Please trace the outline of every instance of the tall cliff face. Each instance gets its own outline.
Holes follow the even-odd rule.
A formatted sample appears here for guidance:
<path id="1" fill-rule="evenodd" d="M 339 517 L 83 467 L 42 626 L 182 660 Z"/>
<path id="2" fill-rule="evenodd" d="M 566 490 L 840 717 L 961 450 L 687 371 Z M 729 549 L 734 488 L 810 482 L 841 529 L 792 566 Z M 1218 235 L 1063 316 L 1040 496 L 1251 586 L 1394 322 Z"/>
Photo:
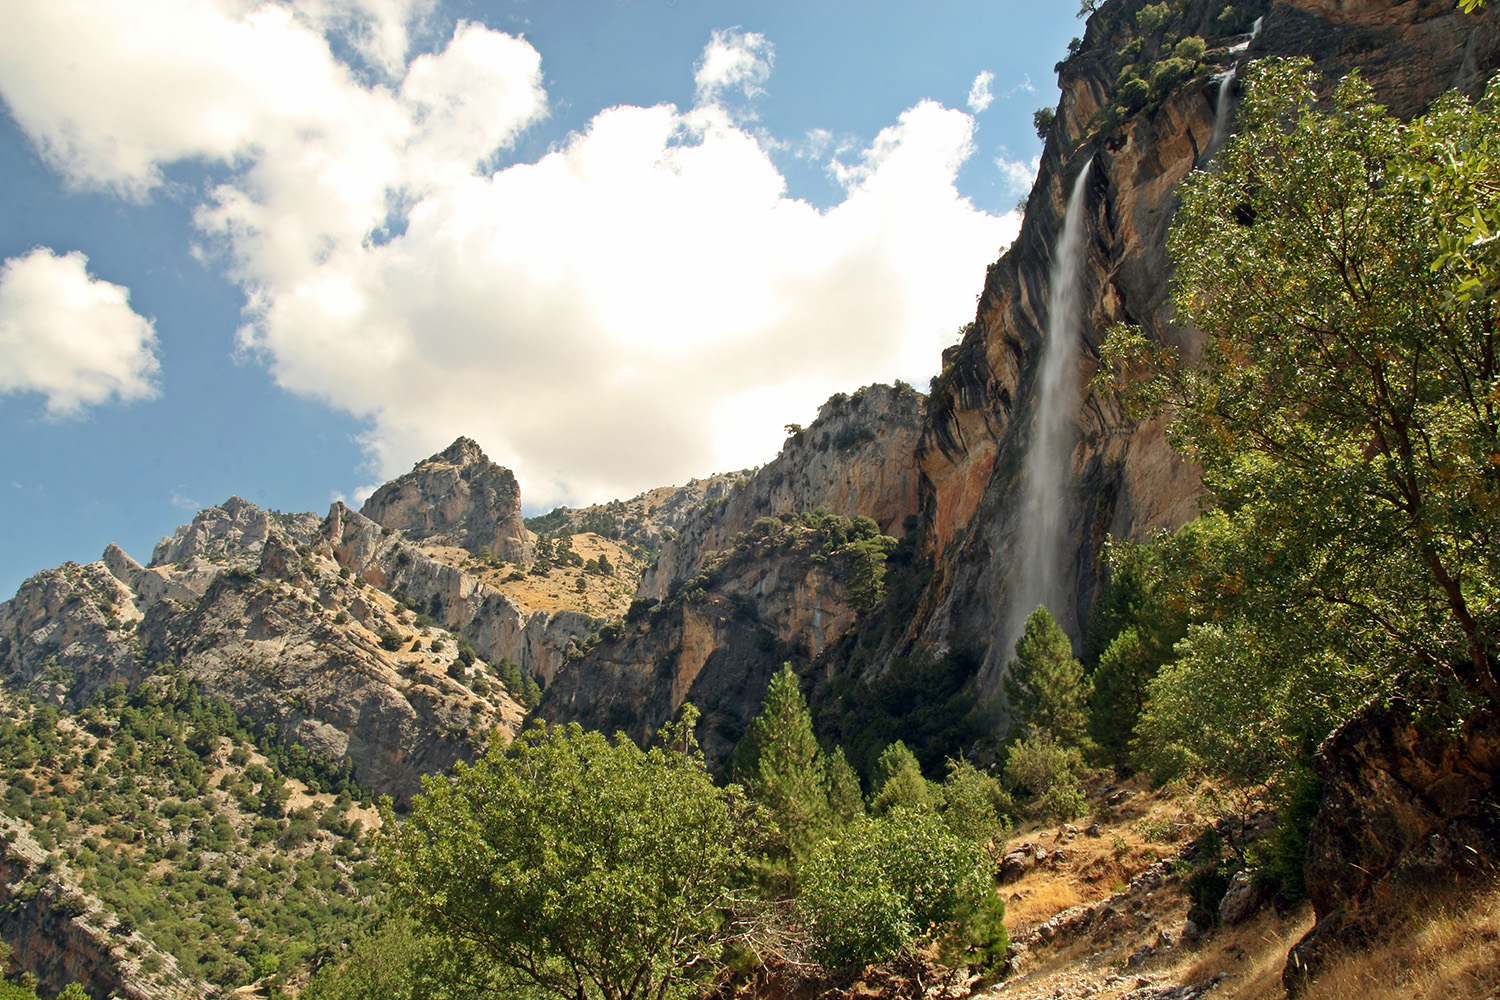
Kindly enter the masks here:
<path id="1" fill-rule="evenodd" d="M 1032 387 L 1046 323 L 1049 283 L 1068 190 L 1086 161 L 1094 160 L 1086 190 L 1082 341 L 1072 376 L 1080 392 L 1065 509 L 1069 547 L 1062 570 L 1068 595 L 1066 607 L 1051 609 L 1071 635 L 1080 636 L 1099 585 L 1101 543 L 1109 536 L 1138 538 L 1151 527 L 1175 528 L 1196 514 L 1199 482 L 1167 446 L 1161 421 L 1138 424 L 1126 418 L 1115 400 L 1087 390 L 1104 333 L 1116 322 L 1139 324 L 1152 338 L 1193 355 L 1197 334 L 1173 321 L 1168 304 L 1171 269 L 1163 244 L 1177 206 L 1176 184 L 1210 158 L 1220 87 L 1215 75 L 1243 58 L 1307 55 L 1330 80 L 1358 67 L 1392 109 L 1409 114 L 1452 86 L 1475 95 L 1500 61 L 1500 10 L 1465 16 L 1444 0 L 1253 0 L 1235 4 L 1236 18 L 1222 20 L 1223 2 L 1195 0 L 1176 5 L 1176 35 L 1203 37 L 1208 47 L 1201 62 L 1174 91 L 1119 121 L 1118 76 L 1129 61 L 1139 2 L 1110 0 L 1091 17 L 1080 50 L 1060 67 L 1062 96 L 1019 238 L 988 273 L 973 329 L 946 358 L 917 456 L 924 477 L 923 518 L 936 573 L 896 654 L 917 647 L 946 650 L 960 634 L 985 649 L 978 685 L 980 696 L 993 695 L 1012 651 L 1003 648 L 1019 511 L 1018 475 L 1033 407 Z M 1252 42 L 1245 31 L 1253 18 L 1262 19 Z"/>
<path id="2" fill-rule="evenodd" d="M 550 721 L 579 721 L 596 729 L 622 729 L 639 740 L 647 739 L 689 699 L 703 713 L 698 736 L 711 761 L 723 762 L 759 708 L 771 677 L 785 660 L 805 669 L 854 626 L 859 618 L 849 584 L 852 556 L 828 531 L 798 519 L 766 519 L 734 539 L 725 552 L 717 552 L 691 581 L 674 586 L 665 600 L 648 608 L 643 600 L 626 622 L 608 625 L 594 644 L 569 661 L 548 688 L 537 713 Z"/>
<path id="3" fill-rule="evenodd" d="M 656 564 L 642 577 L 633 611 L 624 625 L 609 626 L 601 642 L 573 655 L 552 680 L 538 714 L 555 722 L 576 720 L 601 729 L 623 728 L 638 738 L 652 733 L 689 699 L 704 713 L 699 737 L 711 759 L 723 760 L 760 706 L 769 679 L 784 661 L 805 671 L 824 658 L 860 622 L 859 557 L 846 536 L 856 518 L 867 519 L 863 530 L 901 534 L 919 509 L 920 474 L 914 461 L 926 401 L 909 387 L 876 385 L 828 400 L 811 426 L 793 432 L 778 457 L 699 509 L 664 546 Z"/>
<path id="4" fill-rule="evenodd" d="M 446 451 L 418 463 L 411 472 L 383 485 L 367 499 L 360 513 L 381 525 L 403 531 L 409 539 L 461 547 L 477 554 L 486 548 L 499 558 L 524 565 L 532 560 L 532 546 L 522 520 L 519 487 L 513 473 L 491 462 L 473 440 L 461 436 Z"/>

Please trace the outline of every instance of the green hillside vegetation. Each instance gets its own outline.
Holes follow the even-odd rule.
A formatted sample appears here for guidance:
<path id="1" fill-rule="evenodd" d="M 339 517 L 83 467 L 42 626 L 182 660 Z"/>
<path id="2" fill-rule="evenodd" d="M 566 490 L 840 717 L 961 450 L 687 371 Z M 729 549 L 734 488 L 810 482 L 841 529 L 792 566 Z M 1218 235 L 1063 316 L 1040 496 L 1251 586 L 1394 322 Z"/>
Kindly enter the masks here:
<path id="1" fill-rule="evenodd" d="M 796 676 L 787 666 L 774 679 L 736 759 L 737 784 L 715 785 L 692 734 L 699 716 L 690 704 L 647 751 L 626 739 L 538 723 L 508 746 L 493 745 L 485 760 L 428 782 L 402 825 L 387 811 L 380 856 L 402 910 L 400 934 L 383 928 L 356 948 L 353 959 L 316 977 L 305 996 L 325 1000 L 399 996 L 469 997 L 489 988 L 509 995 L 632 1000 L 694 995 L 724 967 L 747 971 L 773 964 L 837 972 L 936 946 L 951 960 L 992 970 L 1006 955 L 1003 908 L 986 861 L 1008 835 L 1008 799 L 997 780 L 957 762 L 941 785 L 923 778 L 914 757 L 899 743 L 887 749 L 868 806 L 843 755 L 820 748 Z M 372 961 L 405 948 L 409 961 Z"/>
<path id="2" fill-rule="evenodd" d="M 237 717 L 223 702 L 203 699 L 196 685 L 167 665 L 132 690 L 115 684 L 76 717 L 5 691 L 0 722 L 0 784 L 5 814 L 27 826 L 50 858 L 13 896 L 12 905 L 22 904 L 54 877 L 100 900 L 121 931 L 135 931 L 177 960 L 185 972 L 226 990 L 258 982 L 272 992 L 305 976 L 309 968 L 340 953 L 348 939 L 368 925 L 385 892 L 366 857 L 366 835 L 354 813 L 370 793 L 350 778 L 347 766 L 331 766 Z"/>

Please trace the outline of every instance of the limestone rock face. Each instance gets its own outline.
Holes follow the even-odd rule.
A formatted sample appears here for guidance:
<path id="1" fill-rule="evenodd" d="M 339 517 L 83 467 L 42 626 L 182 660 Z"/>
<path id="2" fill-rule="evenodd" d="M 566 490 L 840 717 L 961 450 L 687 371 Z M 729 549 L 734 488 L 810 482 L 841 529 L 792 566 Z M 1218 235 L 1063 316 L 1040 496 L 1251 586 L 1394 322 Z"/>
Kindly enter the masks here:
<path id="1" fill-rule="evenodd" d="M 77 709 L 87 705 L 100 690 L 115 682 L 135 683 L 143 675 L 138 656 L 139 642 L 135 631 L 142 617 L 134 593 L 101 562 L 81 566 L 72 562 L 37 574 L 24 581 L 13 599 L 0 604 L 0 666 L 5 674 L 33 688 L 45 700 Z"/>
<path id="2" fill-rule="evenodd" d="M 500 559 L 523 564 L 532 561 L 532 547 L 522 520 L 519 487 L 512 473 L 490 461 L 475 442 L 462 436 L 443 452 L 416 464 L 412 471 L 382 486 L 367 499 L 360 513 L 381 525 L 403 531 L 408 538 L 464 548 L 476 554 L 487 547 Z"/>
<path id="3" fill-rule="evenodd" d="M 526 672 L 548 684 L 561 666 L 568 641 L 584 638 L 604 624 L 604 620 L 575 612 L 526 611 L 497 590 L 452 565 L 436 560 L 406 543 L 404 532 L 386 530 L 370 519 L 335 502 L 318 536 L 338 564 L 373 586 L 400 595 L 445 628 L 465 635 L 487 661 L 498 662 L 502 657 L 512 659 Z"/>
<path id="4" fill-rule="evenodd" d="M 1090 156 L 1094 162 L 1086 192 L 1081 341 L 1073 378 L 1079 392 L 1067 494 L 1056 501 L 1064 507 L 1068 550 L 1063 567 L 1067 606 L 1051 610 L 1070 635 L 1080 637 L 1099 585 L 1101 543 L 1109 536 L 1139 538 L 1152 527 L 1175 528 L 1196 514 L 1200 486 L 1195 470 L 1179 461 L 1166 442 L 1162 423 L 1129 420 L 1115 399 L 1088 391 L 1104 333 L 1116 322 L 1138 323 L 1151 338 L 1194 356 L 1199 335 L 1174 321 L 1169 309 L 1171 267 L 1163 245 L 1178 204 L 1176 184 L 1210 158 L 1219 85 L 1211 76 L 1191 80 L 1154 107 L 1100 133 L 1094 119 L 1113 91 L 1129 4 L 1106 3 L 1090 18 L 1081 48 L 1060 69 L 1062 96 L 1018 239 L 989 270 L 973 328 L 946 356 L 917 456 L 923 476 L 922 515 L 935 572 L 918 617 L 892 656 L 917 648 L 946 649 L 960 637 L 986 651 L 977 686 L 982 697 L 999 691 L 1002 666 L 1011 656 L 1005 632 L 1020 498 L 1017 482 L 1033 407 L 1032 388 L 1046 328 L 1052 263 L 1071 185 Z M 1263 28 L 1244 57 L 1308 55 L 1332 79 L 1357 66 L 1394 111 L 1413 114 L 1443 90 L 1457 86 L 1474 95 L 1500 63 L 1500 7 L 1467 16 L 1442 0 L 1249 0 L 1234 5 L 1245 20 L 1263 16 Z M 1208 41 L 1210 61 L 1226 65 L 1238 57 L 1215 18 L 1222 4 L 1191 0 L 1183 5 L 1184 30 Z"/>
<path id="5" fill-rule="evenodd" d="M 888 534 L 900 536 L 906 518 L 919 512 L 921 473 L 914 459 L 924 417 L 924 398 L 907 386 L 871 385 L 849 396 L 838 394 L 823 405 L 814 424 L 791 435 L 775 459 L 724 493 L 714 508 L 681 523 L 679 537 L 665 543 L 655 565 L 644 574 L 636 595 L 642 599 L 662 599 L 673 583 L 697 574 L 709 554 L 724 549 L 735 535 L 747 530 L 758 518 L 813 510 L 820 506 L 837 515 L 870 517 Z"/>
<path id="6" fill-rule="evenodd" d="M 640 741 L 649 737 L 689 699 L 703 714 L 698 735 L 710 762 L 722 763 L 762 704 L 768 682 L 787 658 L 806 665 L 854 627 L 857 617 L 844 582 L 846 568 L 838 558 L 821 559 L 817 532 L 791 527 L 781 536 L 743 542 L 682 590 L 637 621 L 609 627 L 603 641 L 565 663 L 548 688 L 537 714 L 551 721 L 575 721 L 606 730 L 621 728 Z"/>
<path id="7" fill-rule="evenodd" d="M 1366 946 L 1379 939 L 1390 919 L 1410 911 L 1411 901 L 1430 889 L 1489 876 L 1500 866 L 1500 717 L 1492 711 L 1477 711 L 1454 739 L 1441 728 L 1424 730 L 1415 723 L 1413 705 L 1399 699 L 1389 706 L 1374 705 L 1335 731 L 1319 749 L 1313 766 L 1325 783 L 1322 800 L 1310 832 L 1305 873 L 1317 923 L 1290 953 L 1283 978 L 1293 993 L 1341 950 Z"/>
<path id="8" fill-rule="evenodd" d="M 297 544 L 306 542 L 320 521 L 314 514 L 283 515 L 265 511 L 238 496 L 232 496 L 221 505 L 200 511 L 190 524 L 178 528 L 173 537 L 162 539 L 154 549 L 150 567 L 161 567 L 197 558 L 216 561 L 249 559 L 258 555 L 274 522 Z"/>

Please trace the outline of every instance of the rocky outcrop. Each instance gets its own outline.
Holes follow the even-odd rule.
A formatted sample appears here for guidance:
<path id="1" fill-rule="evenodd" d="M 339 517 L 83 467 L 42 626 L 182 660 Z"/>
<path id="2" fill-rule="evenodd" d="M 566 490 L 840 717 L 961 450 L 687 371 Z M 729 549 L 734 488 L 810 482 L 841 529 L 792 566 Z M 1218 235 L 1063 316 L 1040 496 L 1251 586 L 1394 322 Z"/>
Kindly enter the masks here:
<path id="1" fill-rule="evenodd" d="M 777 457 L 681 525 L 678 538 L 665 542 L 656 563 L 643 576 L 636 597 L 661 600 L 673 584 L 698 574 L 709 555 L 725 549 L 734 536 L 747 530 L 759 518 L 814 510 L 819 507 L 849 517 L 863 516 L 873 519 L 886 534 L 901 535 L 905 519 L 918 513 L 920 476 L 914 457 L 923 422 L 924 399 L 909 386 L 868 385 L 851 396 L 839 394 L 826 401 L 813 424 L 790 435 Z"/>
<path id="2" fill-rule="evenodd" d="M 6 675 L 34 689 L 44 700 L 78 709 L 89 703 L 97 693 L 114 682 L 135 683 L 144 675 L 139 659 L 140 646 L 135 631 L 143 617 L 133 592 L 100 561 L 82 566 L 72 563 L 36 574 L 25 581 L 11 600 L 0 604 L 0 666 Z"/>
<path id="3" fill-rule="evenodd" d="M 421 592 L 424 579 L 447 581 L 460 595 L 466 590 L 462 573 L 427 559 L 412 568 L 398 536 L 338 506 L 325 525 L 301 543 L 277 521 L 261 519 L 241 500 L 229 519 L 207 511 L 194 521 L 201 526 L 250 525 L 248 531 L 182 531 L 184 566 L 141 567 L 117 548 L 89 565 L 68 564 L 27 579 L 13 599 L 0 605 L 0 671 L 55 704 L 78 711 L 111 683 L 137 684 L 160 663 L 177 663 L 212 696 L 222 697 L 239 712 L 330 761 L 348 758 L 359 781 L 403 801 L 420 789 L 420 777 L 481 752 L 491 731 L 514 732 L 525 710 L 497 684 L 492 686 L 454 662 L 460 653 L 455 635 L 417 622 L 413 612 L 311 545 L 326 547 L 333 527 L 356 521 L 347 553 L 365 553 L 363 568 L 392 587 L 404 582 Z M 567 638 L 591 631 L 594 622 L 576 623 L 565 638 L 505 605 L 491 645 L 520 649 L 556 641 L 558 660 Z M 486 599 L 472 606 L 455 597 L 445 605 L 471 625 L 485 625 Z M 202 554 L 205 545 L 223 561 L 210 563 Z M 449 592 L 434 582 L 433 595 Z"/>
<path id="4" fill-rule="evenodd" d="M 0 817 L 0 932 L 18 964 L 37 977 L 40 996 L 54 996 L 70 983 L 81 983 L 91 996 L 108 996 L 128 1000 L 199 1000 L 223 995 L 220 991 L 183 973 L 175 960 L 134 931 L 126 933 L 96 898 L 77 889 L 66 867 L 56 867 L 30 833 L 7 817 Z"/>
<path id="5" fill-rule="evenodd" d="M 1491 880 L 1500 872 L 1500 718 L 1493 710 L 1475 711 L 1456 734 L 1430 720 L 1422 727 L 1413 704 L 1399 698 L 1388 706 L 1375 704 L 1339 728 L 1320 746 L 1313 766 L 1324 782 L 1323 796 L 1310 833 L 1305 873 L 1317 923 L 1289 954 L 1283 980 L 1293 993 L 1341 953 L 1371 946 L 1428 891 Z"/>
<path id="6" fill-rule="evenodd" d="M 460 547 L 478 555 L 485 548 L 498 558 L 524 565 L 532 560 L 531 543 L 522 520 L 519 487 L 513 473 L 491 462 L 473 440 L 462 436 L 443 452 L 416 464 L 412 471 L 382 486 L 367 499 L 360 513 L 381 525 L 403 531 L 409 539 Z"/>
<path id="7" fill-rule="evenodd" d="M 770 679 L 786 660 L 803 670 L 855 624 L 857 617 L 847 586 L 847 556 L 826 553 L 827 536 L 812 527 L 779 521 L 762 523 L 684 585 L 673 587 L 667 599 L 646 612 L 647 601 L 638 604 L 640 618 L 606 628 L 602 641 L 568 663 L 549 686 L 537 714 L 551 721 L 578 721 L 603 730 L 622 729 L 639 740 L 649 737 L 689 699 L 703 713 L 698 736 L 710 761 L 723 762 L 761 705 Z"/>
<path id="8" fill-rule="evenodd" d="M 150 566 L 161 567 L 197 559 L 220 562 L 245 560 L 257 557 L 274 524 L 298 543 L 306 542 L 318 525 L 319 519 L 311 513 L 285 514 L 265 511 L 237 496 L 232 496 L 223 504 L 200 511 L 189 524 L 178 528 L 171 538 L 164 538 L 155 546 Z"/>
<path id="9" fill-rule="evenodd" d="M 1032 386 L 1045 327 L 1051 267 L 1072 181 L 1092 157 L 1085 209 L 1082 344 L 1073 377 L 1080 391 L 1065 507 L 1069 549 L 1063 564 L 1067 606 L 1051 609 L 1071 636 L 1080 637 L 1099 584 L 1101 543 L 1109 536 L 1138 538 L 1151 527 L 1174 528 L 1196 514 L 1199 485 L 1194 469 L 1181 463 L 1166 444 L 1162 422 L 1134 423 L 1111 398 L 1088 391 L 1103 334 L 1116 322 L 1135 323 L 1158 342 L 1195 352 L 1196 333 L 1174 322 L 1168 303 L 1171 270 L 1164 242 L 1177 205 L 1176 184 L 1209 157 L 1220 88 L 1212 72 L 1242 57 L 1232 50 L 1252 18 L 1265 19 L 1244 58 L 1307 54 L 1331 78 L 1357 66 L 1395 111 L 1411 113 L 1451 86 L 1475 93 L 1500 62 L 1500 7 L 1465 16 L 1444 0 L 1286 0 L 1237 2 L 1235 21 L 1222 22 L 1223 2 L 1192 0 L 1174 5 L 1178 36 L 1199 35 L 1209 45 L 1203 64 L 1179 89 L 1114 125 L 1109 107 L 1139 4 L 1106 2 L 1090 19 L 1080 49 L 1059 68 L 1062 95 L 1019 237 L 988 273 L 974 324 L 961 343 L 946 354 L 918 455 L 924 481 L 921 513 L 936 572 L 911 626 L 887 659 L 915 648 L 946 649 L 960 636 L 981 636 L 986 650 L 977 688 L 982 696 L 998 692 L 1002 665 L 1008 660 L 1007 601 L 1016 560 L 1017 480 L 1033 403 Z"/>
<path id="10" fill-rule="evenodd" d="M 336 502 L 319 533 L 319 542 L 339 564 L 372 585 L 400 596 L 445 628 L 465 635 L 486 660 L 497 663 L 504 657 L 513 660 L 526 672 L 549 684 L 562 665 L 568 643 L 590 635 L 606 620 L 572 611 L 527 611 L 499 591 L 456 567 L 436 559 L 405 542 L 405 533 L 388 529 Z"/>
<path id="11" fill-rule="evenodd" d="M 174 661 L 209 694 L 226 699 L 239 713 L 278 730 L 286 742 L 299 742 L 326 761 L 349 759 L 359 780 L 403 802 L 420 789 L 420 777 L 481 753 L 493 728 L 514 732 L 523 711 L 493 688 L 485 698 L 447 674 L 458 652 L 453 640 L 412 627 L 402 609 L 357 588 L 346 590 L 334 583 L 335 574 L 326 568 L 301 586 L 275 579 L 222 576 L 192 609 L 173 610 L 163 605 L 149 612 L 140 629 L 147 662 Z M 350 620 L 339 623 L 338 612 L 346 609 Z"/>

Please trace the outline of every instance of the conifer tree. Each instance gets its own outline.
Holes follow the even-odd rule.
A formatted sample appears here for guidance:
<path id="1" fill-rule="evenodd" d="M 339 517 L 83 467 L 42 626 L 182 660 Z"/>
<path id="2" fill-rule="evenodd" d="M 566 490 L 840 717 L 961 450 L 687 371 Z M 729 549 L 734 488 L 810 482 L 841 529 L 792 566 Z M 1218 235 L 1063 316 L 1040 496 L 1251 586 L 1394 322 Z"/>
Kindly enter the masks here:
<path id="1" fill-rule="evenodd" d="M 937 798 L 930 782 L 922 776 L 919 763 L 914 755 L 900 740 L 883 749 L 875 767 L 874 793 L 870 809 L 877 816 L 884 815 L 893 809 L 900 808 L 916 811 L 929 811 L 936 808 Z"/>
<path id="2" fill-rule="evenodd" d="M 752 722 L 740 746 L 737 773 L 752 798 L 767 811 L 776 828 L 771 838 L 783 861 L 793 862 L 821 839 L 834 825 L 834 813 L 830 804 L 828 763 L 814 735 L 811 718 L 796 675 L 787 663 L 771 680 L 760 715 Z"/>
<path id="3" fill-rule="evenodd" d="M 1090 684 L 1080 664 L 1073 656 L 1070 642 L 1045 606 L 1039 606 L 1028 618 L 1021 637 L 1016 643 L 1016 655 L 1009 665 L 1005 688 L 1013 719 L 1019 726 L 1044 730 L 1063 745 L 1077 746 L 1084 740 L 1088 721 L 1088 703 Z"/>

